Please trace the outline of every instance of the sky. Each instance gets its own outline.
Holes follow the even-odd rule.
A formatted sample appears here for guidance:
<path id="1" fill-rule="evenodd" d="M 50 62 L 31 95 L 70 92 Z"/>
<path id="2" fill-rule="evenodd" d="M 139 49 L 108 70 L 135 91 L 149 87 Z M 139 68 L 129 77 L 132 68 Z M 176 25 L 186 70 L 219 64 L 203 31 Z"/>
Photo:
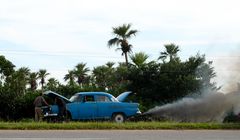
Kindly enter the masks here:
<path id="1" fill-rule="evenodd" d="M 206 55 L 207 61 L 212 61 L 216 71 L 217 75 L 215 79 L 219 86 L 227 87 L 228 83 L 235 83 L 240 82 L 239 66 L 240 62 L 240 19 L 239 15 L 240 11 L 240 0 L 135 0 L 123 0 L 119 1 L 113 0 L 17 0 L 0 0 L 0 55 L 3 55 L 14 64 L 17 68 L 24 67 L 28 67 L 33 71 L 37 71 L 40 69 L 46 69 L 51 75 L 48 77 L 54 77 L 61 81 L 68 70 L 72 70 L 78 63 L 86 63 L 91 70 L 95 67 L 106 64 L 108 62 L 124 62 L 124 58 L 119 51 L 115 51 L 115 47 L 110 49 L 107 45 L 107 41 L 115 36 L 112 33 L 112 27 L 116 27 L 126 23 L 132 23 L 132 29 L 136 29 L 139 31 L 137 35 L 129 40 L 133 47 L 133 53 L 144 52 L 150 56 L 149 60 L 156 60 L 159 56 L 160 52 L 164 50 L 164 44 L 174 43 L 180 47 L 179 56 L 183 61 L 190 57 L 198 53 Z"/>

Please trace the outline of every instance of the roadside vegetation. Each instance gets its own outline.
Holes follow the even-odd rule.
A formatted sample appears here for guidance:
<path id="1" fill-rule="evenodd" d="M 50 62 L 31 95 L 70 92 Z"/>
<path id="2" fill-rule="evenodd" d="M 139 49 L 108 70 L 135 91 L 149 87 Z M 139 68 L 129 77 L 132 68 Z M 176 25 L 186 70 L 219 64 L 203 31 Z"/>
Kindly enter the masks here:
<path id="1" fill-rule="evenodd" d="M 33 71 L 26 67 L 18 68 L 4 56 L 0 54 L 0 102 L 1 106 L 0 111 L 0 120 L 7 121 L 18 121 L 27 118 L 34 118 L 34 112 L 33 101 L 38 94 L 43 91 L 50 90 L 54 91 L 64 96 L 69 97 L 78 92 L 85 91 L 105 91 L 115 96 L 125 91 L 132 91 L 135 93 L 129 99 L 129 101 L 140 103 L 140 110 L 144 112 L 157 105 L 162 105 L 182 98 L 186 96 L 197 95 L 202 95 L 202 88 L 207 89 L 216 90 L 220 89 L 210 80 L 216 76 L 212 62 L 207 62 L 204 54 L 194 54 L 184 61 L 177 55 L 181 50 L 179 46 L 173 43 L 167 44 L 161 47 L 165 50 L 159 53 L 159 57 L 153 60 L 149 60 L 148 54 L 141 52 L 133 52 L 134 45 L 129 43 L 131 37 L 137 35 L 138 30 L 132 29 L 131 23 L 112 28 L 114 37 L 105 43 L 110 47 L 115 46 L 120 47 L 115 50 L 120 50 L 126 61 L 118 63 L 108 62 L 105 65 L 97 66 L 90 70 L 85 62 L 80 62 L 73 68 L 68 70 L 63 78 L 66 82 L 66 84 L 61 83 L 43 68 L 38 71 Z M 39 128 L 52 126 L 54 128 L 63 126 L 77 128 L 83 127 L 86 123 L 51 124 L 45 123 L 15 123 L 1 122 L 1 129 L 11 127 L 20 127 L 19 129 L 29 128 L 39 126 Z M 175 123 L 146 123 L 141 122 L 134 125 L 134 123 L 125 123 L 122 125 L 110 123 L 90 123 L 89 127 L 100 126 L 104 129 L 108 127 L 128 129 L 138 127 L 146 128 L 151 124 L 151 128 L 166 127 Z M 184 126 L 181 122 L 177 127 Z M 194 127 L 192 123 L 187 127 Z M 206 124 L 201 124 L 201 125 L 209 126 Z"/>
<path id="2" fill-rule="evenodd" d="M 221 123 L 187 123 L 167 122 L 129 122 L 118 124 L 120 123 L 104 122 L 80 122 L 60 123 L 48 123 L 44 122 L 40 123 L 30 122 L 17 122 L 19 123 L 11 122 L 0 122 L 0 130 L 3 129 L 8 129 L 15 130 L 13 129 L 22 130 L 101 130 L 105 129 L 116 130 L 150 130 L 163 129 L 161 130 L 168 129 L 178 130 L 185 129 L 183 130 L 190 129 L 240 129 L 240 124 L 238 123 L 229 123 L 225 124 Z"/>

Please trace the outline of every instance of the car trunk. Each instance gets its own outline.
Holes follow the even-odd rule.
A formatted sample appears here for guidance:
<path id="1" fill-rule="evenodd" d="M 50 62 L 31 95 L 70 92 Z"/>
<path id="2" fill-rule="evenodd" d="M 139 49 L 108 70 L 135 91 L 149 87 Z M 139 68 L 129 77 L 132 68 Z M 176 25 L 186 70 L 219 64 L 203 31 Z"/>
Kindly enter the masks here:
<path id="1" fill-rule="evenodd" d="M 128 92 L 124 92 L 120 94 L 117 98 L 118 101 L 120 102 L 124 102 L 128 96 L 133 92 L 130 91 L 126 91 Z"/>

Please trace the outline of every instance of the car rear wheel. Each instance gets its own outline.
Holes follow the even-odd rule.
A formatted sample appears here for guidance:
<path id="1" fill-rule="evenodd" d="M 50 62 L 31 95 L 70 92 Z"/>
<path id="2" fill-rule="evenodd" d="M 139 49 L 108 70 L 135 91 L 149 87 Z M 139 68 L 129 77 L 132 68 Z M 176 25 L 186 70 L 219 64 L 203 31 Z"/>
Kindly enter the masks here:
<path id="1" fill-rule="evenodd" d="M 112 119 L 114 122 L 121 123 L 125 121 L 125 115 L 121 113 L 117 113 L 113 115 Z"/>

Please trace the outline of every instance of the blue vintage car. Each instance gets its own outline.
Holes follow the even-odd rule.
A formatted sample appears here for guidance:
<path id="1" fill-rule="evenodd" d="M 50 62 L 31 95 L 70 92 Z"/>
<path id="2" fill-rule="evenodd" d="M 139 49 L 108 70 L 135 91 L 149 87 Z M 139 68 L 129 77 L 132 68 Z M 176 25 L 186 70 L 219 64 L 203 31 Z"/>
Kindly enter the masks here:
<path id="1" fill-rule="evenodd" d="M 139 105 L 138 103 L 134 103 L 124 102 L 125 98 L 132 92 L 125 92 L 121 94 L 116 98 L 112 95 L 108 93 L 104 92 L 81 92 L 77 93 L 74 95 L 69 99 L 56 93 L 52 91 L 47 91 L 43 94 L 51 98 L 61 97 L 60 98 L 65 101 L 68 117 L 73 120 L 92 120 L 103 119 L 112 120 L 116 122 L 122 122 L 126 120 L 126 119 L 130 117 L 141 113 L 138 107 Z M 58 114 L 58 109 L 57 105 L 52 105 L 51 108 L 51 113 L 49 114 Z"/>

